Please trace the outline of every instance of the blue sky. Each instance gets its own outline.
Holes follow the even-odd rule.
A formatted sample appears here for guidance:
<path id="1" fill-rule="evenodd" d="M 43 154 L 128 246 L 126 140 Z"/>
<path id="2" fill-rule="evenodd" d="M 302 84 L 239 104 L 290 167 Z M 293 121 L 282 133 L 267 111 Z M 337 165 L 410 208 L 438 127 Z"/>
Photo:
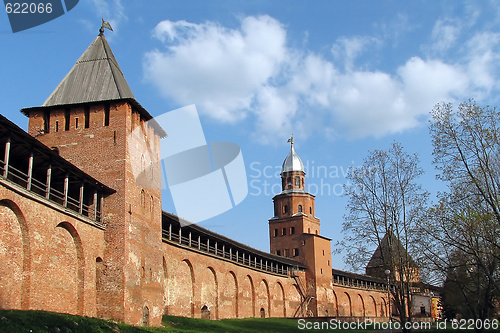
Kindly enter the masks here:
<path id="1" fill-rule="evenodd" d="M 347 200 L 341 193 L 346 180 L 342 173 L 351 165 L 360 166 L 370 150 L 388 148 L 392 141 L 400 141 L 408 153 L 418 153 L 426 173 L 421 179 L 423 187 L 434 194 L 445 187 L 435 179 L 427 122 L 433 105 L 440 102 L 460 102 L 473 97 L 481 105 L 499 105 L 500 5 L 494 1 L 170 1 L 82 0 L 72 11 L 50 22 L 26 31 L 12 34 L 6 13 L 0 16 L 1 64 L 0 98 L 3 114 L 23 128 L 27 128 L 27 120 L 18 110 L 22 108 L 41 105 L 96 36 L 103 16 L 113 26 L 114 32 L 106 31 L 106 37 L 137 100 L 154 116 L 190 104 L 196 104 L 207 141 L 232 141 L 241 147 L 250 184 L 248 197 L 232 210 L 206 221 L 200 225 L 266 252 L 269 248 L 268 220 L 273 214 L 272 197 L 280 183 L 277 172 L 289 150 L 288 138 L 294 133 L 296 151 L 308 167 L 306 181 L 316 198 L 316 215 L 321 219 L 323 236 L 332 238 L 332 249 L 341 235 L 342 222 Z M 175 212 L 169 194 L 165 192 L 163 207 L 165 211 Z M 344 269 L 342 255 L 335 255 L 332 261 L 334 268 Z M 319 168 L 327 168 L 328 175 L 313 173 Z"/>

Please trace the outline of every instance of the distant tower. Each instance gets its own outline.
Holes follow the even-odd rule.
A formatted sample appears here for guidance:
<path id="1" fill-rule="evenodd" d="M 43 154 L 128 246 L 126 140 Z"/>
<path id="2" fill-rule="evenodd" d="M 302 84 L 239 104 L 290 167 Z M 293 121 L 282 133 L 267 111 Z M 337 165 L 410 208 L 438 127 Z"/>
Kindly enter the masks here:
<path id="1" fill-rule="evenodd" d="M 315 196 L 305 191 L 305 173 L 303 163 L 295 151 L 293 136 L 287 141 L 291 144 L 289 153 L 283 163 L 281 172 L 282 192 L 273 198 L 274 206 L 274 217 L 269 220 L 270 242 L 270 253 L 291 258 L 304 264 L 308 267 L 306 271 L 306 291 L 314 300 L 311 304 L 311 309 L 315 315 L 322 313 L 322 309 L 316 309 L 316 300 L 324 298 L 322 290 L 326 287 L 330 287 L 332 283 L 331 256 L 331 250 L 330 239 L 320 235 L 320 220 L 315 217 Z"/>
<path id="2" fill-rule="evenodd" d="M 269 220 L 270 234 L 270 253 L 292 258 L 299 261 L 304 262 L 305 258 L 301 250 L 302 242 L 297 236 L 304 234 L 314 234 L 319 235 L 320 231 L 320 223 L 319 219 L 315 217 L 314 196 L 305 192 L 305 176 L 304 167 L 300 157 L 295 153 L 293 137 L 288 140 L 291 144 L 290 152 L 283 162 L 281 173 L 282 187 L 282 192 L 273 198 L 274 204 L 274 217 Z"/>
<path id="3" fill-rule="evenodd" d="M 159 153 L 160 138 L 166 135 L 159 127 L 153 128 L 146 122 L 153 118 L 136 100 L 108 44 L 101 28 L 99 34 L 41 107 L 28 108 L 22 110 L 29 118 L 29 133 L 46 145 L 57 150 L 60 155 L 105 184 L 117 191 L 102 200 L 102 220 L 105 226 L 103 233 L 103 249 L 87 249 L 95 254 L 95 262 L 86 263 L 86 270 L 94 272 L 95 280 L 85 282 L 85 288 L 95 289 L 96 297 L 95 315 L 138 325 L 144 324 L 159 325 L 163 313 L 161 215 L 161 191 L 139 187 L 135 180 L 132 163 L 134 159 L 146 167 L 152 164 L 150 155 Z M 132 146 L 127 139 L 135 128 L 141 128 L 144 138 L 144 143 Z M 150 177 L 159 182 L 161 171 L 151 168 Z"/>

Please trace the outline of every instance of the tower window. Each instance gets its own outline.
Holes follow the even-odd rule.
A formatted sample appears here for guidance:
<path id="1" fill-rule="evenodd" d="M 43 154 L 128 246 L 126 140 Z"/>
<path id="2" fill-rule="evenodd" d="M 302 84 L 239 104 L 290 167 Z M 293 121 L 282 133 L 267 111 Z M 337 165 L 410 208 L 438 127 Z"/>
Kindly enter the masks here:
<path id="1" fill-rule="evenodd" d="M 285 236 L 286 234 L 286 228 L 283 228 L 282 231 L 282 235 Z"/>
<path id="2" fill-rule="evenodd" d="M 302 212 L 302 205 L 298 205 L 298 212 Z"/>
<path id="3" fill-rule="evenodd" d="M 278 235 L 278 229 L 274 229 L 274 237 L 277 237 Z"/>
<path id="4" fill-rule="evenodd" d="M 293 251 L 293 256 L 298 256 L 299 254 L 299 249 L 297 248 L 296 247 Z"/>
<path id="5" fill-rule="evenodd" d="M 284 207 L 284 213 L 288 213 L 288 207 L 286 204 Z"/>
<path id="6" fill-rule="evenodd" d="M 310 207 L 310 214 L 312 214 L 312 207 Z"/>
<path id="7" fill-rule="evenodd" d="M 78 129 L 79 122 L 79 118 L 77 117 L 75 117 L 75 129 Z"/>
<path id="8" fill-rule="evenodd" d="M 46 110 L 43 115 L 44 125 L 44 133 L 49 133 L 50 131 L 50 110 Z"/>
<path id="9" fill-rule="evenodd" d="M 70 127 L 70 111 L 71 110 L 67 109 L 65 111 L 65 131 L 69 131 Z"/>
<path id="10" fill-rule="evenodd" d="M 84 110 L 84 119 L 85 125 L 84 123 L 85 128 L 89 128 L 90 122 L 90 111 L 89 106 L 86 106 Z"/>
<path id="11" fill-rule="evenodd" d="M 142 188 L 140 195 L 140 203 L 142 208 L 144 209 L 146 204 L 146 197 L 145 192 Z"/>
<path id="12" fill-rule="evenodd" d="M 281 251 L 279 250 L 277 250 L 276 253 L 276 255 L 280 256 L 281 255 Z"/>
<path id="13" fill-rule="evenodd" d="M 291 178 L 292 177 L 288 177 L 287 179 L 287 183 L 290 187 L 292 185 Z"/>
<path id="14" fill-rule="evenodd" d="M 108 104 L 105 105 L 104 116 L 104 126 L 109 126 L 110 114 L 110 108 Z"/>
<path id="15" fill-rule="evenodd" d="M 290 234 L 295 234 L 295 227 L 291 227 L 290 230 Z"/>
<path id="16" fill-rule="evenodd" d="M 295 177 L 295 184 L 296 186 L 300 186 L 300 177 L 296 176 L 298 177 Z"/>
<path id="17" fill-rule="evenodd" d="M 58 132 L 59 130 L 59 121 L 55 121 L 55 132 Z"/>

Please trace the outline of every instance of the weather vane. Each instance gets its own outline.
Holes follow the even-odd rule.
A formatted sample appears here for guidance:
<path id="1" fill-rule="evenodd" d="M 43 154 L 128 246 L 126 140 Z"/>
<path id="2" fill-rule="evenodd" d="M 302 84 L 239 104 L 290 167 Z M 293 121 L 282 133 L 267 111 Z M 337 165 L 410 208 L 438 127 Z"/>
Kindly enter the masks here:
<path id="1" fill-rule="evenodd" d="M 291 147 L 293 147 L 294 141 L 293 140 L 294 138 L 292 133 L 291 139 L 290 137 L 287 142 L 290 142 L 291 143 Z"/>
<path id="2" fill-rule="evenodd" d="M 100 31 L 100 35 L 103 35 L 104 32 L 104 28 L 109 29 L 107 30 L 113 31 L 113 30 L 109 22 L 105 21 L 102 17 L 102 23 L 101 27 L 99 31 Z"/>

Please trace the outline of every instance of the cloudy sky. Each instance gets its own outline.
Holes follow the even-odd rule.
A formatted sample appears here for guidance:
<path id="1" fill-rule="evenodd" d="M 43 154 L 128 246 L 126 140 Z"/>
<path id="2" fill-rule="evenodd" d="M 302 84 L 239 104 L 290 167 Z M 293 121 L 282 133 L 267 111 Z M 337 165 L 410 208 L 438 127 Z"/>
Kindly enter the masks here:
<path id="1" fill-rule="evenodd" d="M 111 23 L 114 32 L 106 31 L 106 37 L 137 100 L 154 116 L 195 103 L 208 141 L 234 142 L 241 147 L 249 182 L 249 193 L 246 199 L 234 209 L 202 223 L 205 227 L 262 250 L 269 249 L 267 220 L 273 216 L 272 196 L 279 191 L 279 167 L 289 151 L 287 140 L 293 132 L 297 152 L 305 164 L 310 192 L 316 195 L 316 215 L 322 220 L 322 234 L 333 239 L 332 246 L 342 237 L 341 228 L 346 202 L 342 189 L 346 181 L 344 173 L 349 166 L 359 166 L 371 149 L 387 149 L 392 141 L 400 141 L 408 153 L 417 153 L 426 172 L 421 181 L 423 186 L 434 194 L 445 187 L 435 180 L 430 140 L 427 125 L 431 109 L 438 102 L 461 102 L 473 97 L 481 105 L 499 105 L 500 49 L 500 5 L 496 1 L 170 1 L 81 0 L 74 9 L 61 17 L 39 27 L 13 34 L 6 14 L 0 15 L 1 66 L 0 99 L 2 103 L 1 113 L 26 130 L 27 120 L 18 112 L 20 108 L 41 105 L 98 33 L 102 16 Z M 169 193 L 165 190 L 163 209 L 175 213 Z M 333 262 L 335 268 L 344 269 L 342 255 L 335 255 Z"/>

